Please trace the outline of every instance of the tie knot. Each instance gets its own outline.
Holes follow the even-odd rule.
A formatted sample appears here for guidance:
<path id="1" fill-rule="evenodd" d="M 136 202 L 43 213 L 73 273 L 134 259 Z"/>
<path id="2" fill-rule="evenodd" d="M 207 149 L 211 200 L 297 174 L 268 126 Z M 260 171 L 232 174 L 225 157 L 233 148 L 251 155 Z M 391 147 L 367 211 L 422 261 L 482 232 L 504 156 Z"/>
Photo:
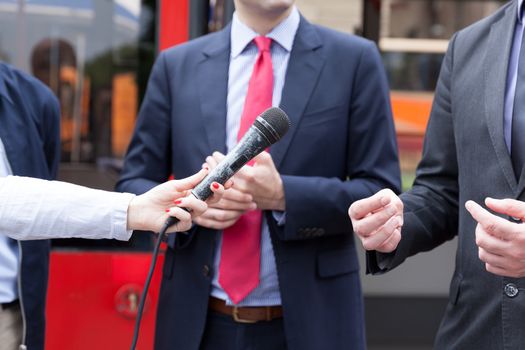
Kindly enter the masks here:
<path id="1" fill-rule="evenodd" d="M 271 44 L 272 39 L 264 36 L 259 36 L 254 39 L 255 43 L 258 48 L 259 52 L 268 51 L 269 53 Z"/>

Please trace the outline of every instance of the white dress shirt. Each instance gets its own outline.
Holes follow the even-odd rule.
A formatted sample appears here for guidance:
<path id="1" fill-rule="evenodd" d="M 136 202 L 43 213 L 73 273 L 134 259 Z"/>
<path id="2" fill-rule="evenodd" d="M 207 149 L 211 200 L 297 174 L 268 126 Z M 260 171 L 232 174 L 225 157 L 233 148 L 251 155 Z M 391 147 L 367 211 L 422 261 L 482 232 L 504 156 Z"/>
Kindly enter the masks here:
<path id="1" fill-rule="evenodd" d="M 127 193 L 118 193 L 92 189 L 86 187 L 58 181 L 50 181 L 26 177 L 9 176 L 0 178 L 0 239 L 4 240 L 7 236 L 20 240 L 76 237 L 80 238 L 99 239 L 103 238 L 123 240 L 128 240 L 133 232 L 127 229 L 127 212 L 129 203 L 135 195 Z"/>

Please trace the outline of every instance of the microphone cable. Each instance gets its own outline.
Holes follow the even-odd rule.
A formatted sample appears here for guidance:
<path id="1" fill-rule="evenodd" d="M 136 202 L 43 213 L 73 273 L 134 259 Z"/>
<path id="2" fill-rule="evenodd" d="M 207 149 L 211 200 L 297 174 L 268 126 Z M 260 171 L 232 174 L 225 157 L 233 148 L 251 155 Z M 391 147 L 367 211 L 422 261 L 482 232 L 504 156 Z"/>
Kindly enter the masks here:
<path id="1" fill-rule="evenodd" d="M 138 307 L 137 312 L 132 343 L 130 349 L 135 350 L 138 340 L 139 333 L 141 320 L 145 304 L 146 296 L 152 279 L 156 264 L 161 244 L 168 228 L 173 225 L 179 221 L 177 218 L 170 216 L 166 221 L 159 233 L 153 252 L 150 267 L 140 299 Z"/>

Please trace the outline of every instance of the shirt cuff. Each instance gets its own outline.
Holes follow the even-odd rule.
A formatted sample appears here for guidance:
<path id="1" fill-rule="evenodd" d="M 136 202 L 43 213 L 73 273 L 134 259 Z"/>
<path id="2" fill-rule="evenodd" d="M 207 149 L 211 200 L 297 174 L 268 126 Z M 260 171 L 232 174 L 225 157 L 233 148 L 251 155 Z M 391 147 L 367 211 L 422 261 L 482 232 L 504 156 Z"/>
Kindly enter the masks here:
<path id="1" fill-rule="evenodd" d="M 128 208 L 131 201 L 135 196 L 134 194 L 126 193 L 118 193 L 115 197 L 113 205 L 112 216 L 112 221 L 111 238 L 119 240 L 125 241 L 129 240 L 131 236 L 133 231 L 127 229 Z"/>
<path id="2" fill-rule="evenodd" d="M 286 222 L 286 212 L 282 211 L 272 211 L 273 218 L 276 220 L 278 226 L 284 226 Z"/>

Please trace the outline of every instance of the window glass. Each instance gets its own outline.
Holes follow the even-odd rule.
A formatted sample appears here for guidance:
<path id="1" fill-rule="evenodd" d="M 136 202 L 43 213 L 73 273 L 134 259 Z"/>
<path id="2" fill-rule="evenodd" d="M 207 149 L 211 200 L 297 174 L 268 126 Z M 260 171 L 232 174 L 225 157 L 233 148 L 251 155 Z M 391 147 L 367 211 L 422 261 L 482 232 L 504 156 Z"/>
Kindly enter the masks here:
<path id="1" fill-rule="evenodd" d="M 59 99 L 61 110 L 61 161 L 59 179 L 96 188 L 113 190 L 134 126 L 141 95 L 144 90 L 155 52 L 155 1 L 125 0 L 0 0 L 0 58 L 5 61 L 35 76 L 51 88 Z M 94 245 L 107 246 L 107 241 L 72 240 L 68 241 L 58 241 L 55 245 Z M 137 244 L 136 240 L 129 243 L 111 242 L 112 246 L 133 246 Z"/>
<path id="2" fill-rule="evenodd" d="M 415 174 L 415 168 L 421 157 L 423 138 L 430 113 L 433 96 L 443 59 L 448 45 L 448 41 L 455 32 L 494 12 L 508 1 L 462 0 L 382 0 L 379 7 L 379 44 L 390 85 L 392 105 L 397 132 L 404 189 L 411 188 Z"/>

